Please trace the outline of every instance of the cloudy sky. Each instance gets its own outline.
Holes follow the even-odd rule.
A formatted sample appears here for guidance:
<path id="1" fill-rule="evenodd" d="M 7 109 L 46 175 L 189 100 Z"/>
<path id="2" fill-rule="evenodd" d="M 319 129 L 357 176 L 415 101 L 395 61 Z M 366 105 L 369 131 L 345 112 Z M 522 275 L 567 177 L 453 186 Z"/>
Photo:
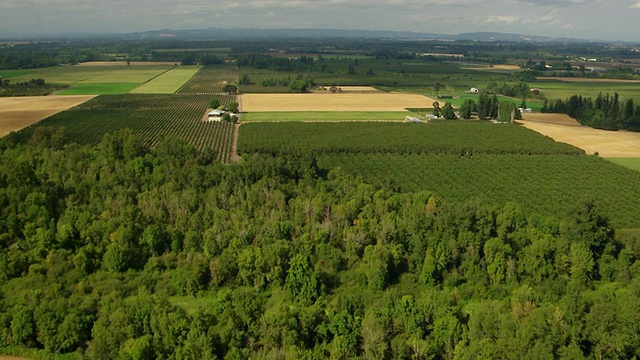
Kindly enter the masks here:
<path id="1" fill-rule="evenodd" d="M 556 37 L 561 36 L 589 39 L 640 41 L 640 0 L 411 0 L 208 0 L 0 0 L 0 37 L 20 35 L 86 33 L 123 33 L 139 31 L 167 29 L 193 29 L 215 27 L 238 28 L 305 28 L 383 30 L 403 30 L 449 34 L 468 32 L 492 31 Z"/>

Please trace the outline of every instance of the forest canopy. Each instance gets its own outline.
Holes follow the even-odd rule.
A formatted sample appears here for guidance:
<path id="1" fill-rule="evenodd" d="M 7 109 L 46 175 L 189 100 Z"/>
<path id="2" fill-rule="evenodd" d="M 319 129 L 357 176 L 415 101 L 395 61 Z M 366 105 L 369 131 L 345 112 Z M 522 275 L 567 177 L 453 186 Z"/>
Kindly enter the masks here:
<path id="1" fill-rule="evenodd" d="M 640 280 L 640 245 L 637 232 L 613 230 L 598 212 L 597 205 L 586 200 L 561 219 L 524 213 L 516 202 L 495 208 L 472 200 L 460 205 L 444 203 L 427 191 L 403 193 L 350 176 L 339 168 L 319 169 L 314 154 L 293 150 L 287 154 L 246 156 L 243 164 L 221 165 L 213 153 L 199 152 L 184 142 L 166 137 L 152 150 L 134 133 L 125 129 L 105 136 L 96 148 L 62 144 L 60 131 L 42 126 L 25 145 L 6 138 L 0 146 L 0 351 L 13 353 L 66 354 L 69 358 L 118 359 L 363 358 L 367 359 L 454 358 L 630 358 L 640 355 Z"/>

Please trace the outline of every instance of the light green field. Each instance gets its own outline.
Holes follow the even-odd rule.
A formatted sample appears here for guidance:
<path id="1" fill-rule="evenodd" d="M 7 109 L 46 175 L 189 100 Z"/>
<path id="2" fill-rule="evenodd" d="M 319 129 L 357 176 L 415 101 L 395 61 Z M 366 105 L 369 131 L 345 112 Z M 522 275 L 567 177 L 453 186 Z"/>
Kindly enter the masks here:
<path id="1" fill-rule="evenodd" d="M 252 113 L 243 113 L 240 119 L 244 122 L 303 122 L 307 121 L 312 122 L 353 121 L 404 121 L 405 116 L 419 116 L 411 112 L 256 112 Z"/>
<path id="2" fill-rule="evenodd" d="M 152 65 L 128 66 L 80 66 L 54 67 L 39 69 L 35 72 L 25 73 L 11 78 L 12 82 L 21 81 L 27 81 L 33 78 L 43 78 L 49 84 L 73 85 L 79 83 L 89 84 L 104 83 L 131 83 L 140 84 L 148 81 L 168 70 L 174 67 L 171 65 Z"/>
<path id="3" fill-rule="evenodd" d="M 614 163 L 628 168 L 633 170 L 640 171 L 640 158 L 607 158 L 605 159 Z"/>
<path id="4" fill-rule="evenodd" d="M 76 84 L 69 88 L 57 93 L 59 95 L 101 95 L 124 94 L 129 92 L 140 85 L 136 83 L 80 83 L 81 84 Z"/>
<path id="5" fill-rule="evenodd" d="M 555 80 L 539 80 L 534 82 L 530 83 L 531 86 L 540 88 L 547 99 L 565 99 L 575 95 L 581 95 L 584 97 L 592 97 L 594 100 L 600 92 L 604 95 L 608 93 L 612 96 L 617 92 L 621 100 L 625 100 L 631 98 L 640 103 L 640 83 L 608 82 L 566 82 Z"/>
<path id="6" fill-rule="evenodd" d="M 8 79 L 12 79 L 16 77 L 23 76 L 34 73 L 38 71 L 37 69 L 27 69 L 23 70 L 0 70 L 0 75 L 3 79 L 4 80 Z"/>
<path id="7" fill-rule="evenodd" d="M 165 72 L 131 91 L 131 93 L 150 94 L 170 94 L 174 93 L 179 89 L 197 73 L 202 66 L 194 65 L 196 66 L 179 66 Z"/>
<path id="8" fill-rule="evenodd" d="M 107 73 L 91 77 L 87 79 L 79 81 L 81 83 L 136 83 L 138 84 L 146 82 L 156 77 L 173 68 L 173 66 L 163 65 L 153 65 L 151 66 L 129 66 L 116 69 Z"/>

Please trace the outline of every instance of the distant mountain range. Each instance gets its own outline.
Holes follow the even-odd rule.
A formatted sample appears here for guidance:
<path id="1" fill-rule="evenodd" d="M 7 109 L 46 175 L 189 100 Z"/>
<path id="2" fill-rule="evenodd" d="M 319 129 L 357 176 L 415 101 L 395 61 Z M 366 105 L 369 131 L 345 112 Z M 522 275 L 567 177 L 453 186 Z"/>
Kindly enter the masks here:
<path id="1" fill-rule="evenodd" d="M 403 40 L 416 41 L 442 40 L 457 41 L 475 41 L 553 43 L 610 43 L 610 41 L 604 41 L 570 38 L 558 38 L 494 32 L 471 32 L 454 35 L 405 31 L 348 30 L 332 29 L 246 29 L 209 28 L 205 29 L 173 30 L 168 29 L 142 32 L 113 34 L 78 33 L 58 35 L 43 35 L 19 36 L 15 34 L 7 34 L 0 36 L 1 40 L 11 41 L 30 40 L 62 40 L 85 39 L 165 39 L 188 40 L 256 40 L 296 39 L 373 39 Z"/>
<path id="2" fill-rule="evenodd" d="M 515 42 L 595 42 L 591 40 L 567 38 L 557 38 L 493 32 L 476 32 L 453 35 L 404 31 L 347 30 L 325 29 L 233 29 L 210 28 L 206 29 L 180 30 L 162 30 L 113 35 L 104 35 L 110 37 L 136 39 L 158 39 L 207 40 L 286 39 L 310 39 L 339 38 L 352 39 L 437 40 Z"/>

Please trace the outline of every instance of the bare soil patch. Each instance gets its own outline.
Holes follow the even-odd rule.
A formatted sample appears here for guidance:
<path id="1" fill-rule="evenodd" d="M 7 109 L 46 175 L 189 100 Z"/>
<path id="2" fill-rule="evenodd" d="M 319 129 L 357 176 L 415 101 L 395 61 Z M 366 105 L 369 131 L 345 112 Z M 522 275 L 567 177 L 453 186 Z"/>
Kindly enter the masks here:
<path id="1" fill-rule="evenodd" d="M 557 141 L 567 143 L 583 149 L 588 154 L 593 154 L 596 152 L 603 157 L 619 157 L 640 158 L 640 133 L 621 131 L 611 131 L 595 129 L 586 126 L 576 125 L 576 121 L 563 114 L 523 114 L 524 120 L 517 121 L 530 129 L 552 138 Z"/>
<path id="2" fill-rule="evenodd" d="M 536 80 L 556 80 L 565 82 L 580 83 L 640 83 L 640 80 L 631 80 L 613 79 L 591 78 L 583 78 L 561 77 L 537 77 Z"/>
<path id="3" fill-rule="evenodd" d="M 43 119 L 59 112 L 81 104 L 96 96 L 57 96 L 56 95 L 41 97 L 12 97 L 0 98 L 0 137 L 3 137 L 12 131 L 17 131 L 23 128 L 38 122 Z"/>
<path id="4" fill-rule="evenodd" d="M 365 94 L 353 93 L 341 93 L 337 94 L 327 93 L 295 94 L 248 94 L 242 95 L 242 111 L 249 112 L 286 112 L 295 111 L 299 112 L 312 111 L 406 111 L 406 108 L 430 108 L 435 100 L 424 95 L 400 93 L 386 93 L 382 92 Z"/>

